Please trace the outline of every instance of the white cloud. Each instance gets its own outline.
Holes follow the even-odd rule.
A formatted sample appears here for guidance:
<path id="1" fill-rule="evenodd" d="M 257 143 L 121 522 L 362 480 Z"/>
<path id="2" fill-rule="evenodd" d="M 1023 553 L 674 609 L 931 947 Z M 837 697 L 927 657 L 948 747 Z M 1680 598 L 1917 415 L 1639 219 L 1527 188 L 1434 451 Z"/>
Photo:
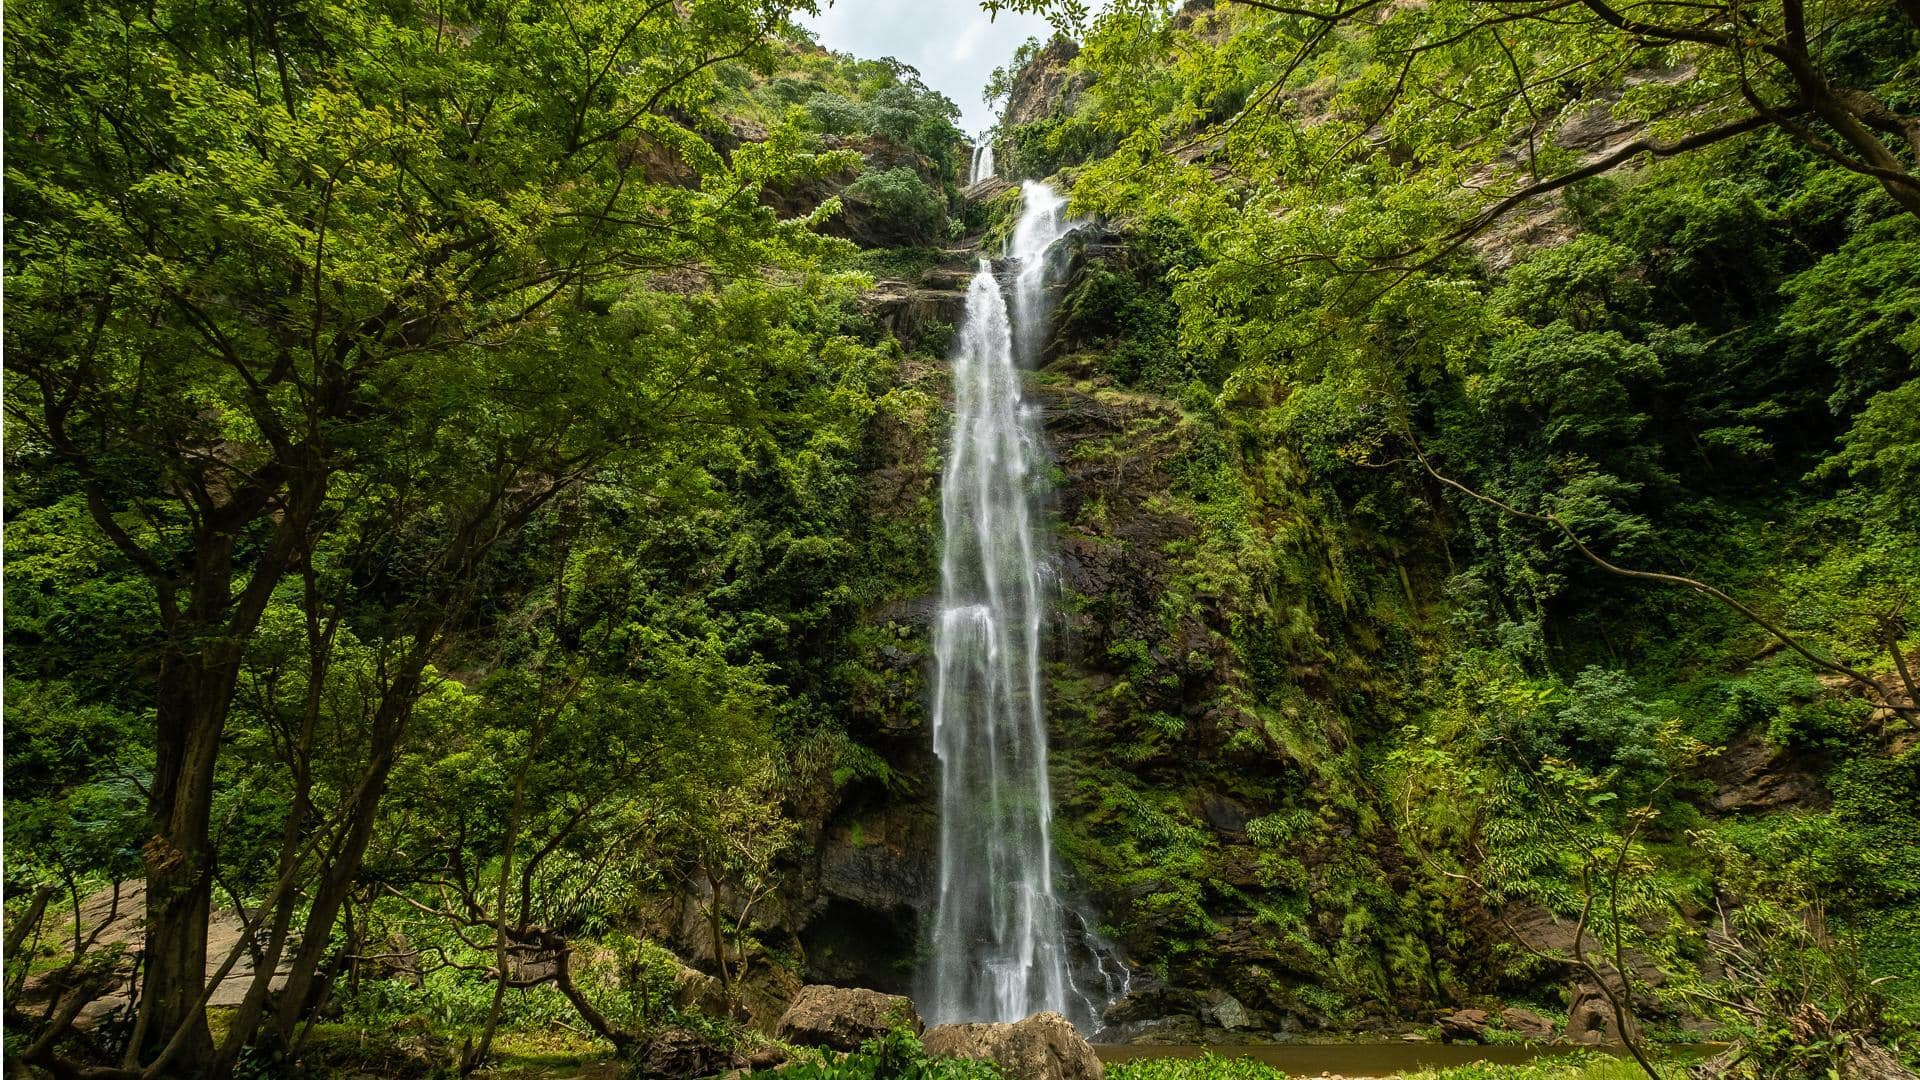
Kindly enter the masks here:
<path id="1" fill-rule="evenodd" d="M 831 0 L 820 15 L 800 17 L 826 47 L 865 58 L 891 56 L 918 69 L 924 82 L 953 100 L 962 110 L 961 128 L 971 133 L 983 130 L 994 122 L 994 114 L 980 99 L 991 70 L 1006 63 L 1018 46 L 1029 37 L 1047 38 L 1053 30 L 1042 16 L 1002 14 L 990 20 L 974 0 Z"/>

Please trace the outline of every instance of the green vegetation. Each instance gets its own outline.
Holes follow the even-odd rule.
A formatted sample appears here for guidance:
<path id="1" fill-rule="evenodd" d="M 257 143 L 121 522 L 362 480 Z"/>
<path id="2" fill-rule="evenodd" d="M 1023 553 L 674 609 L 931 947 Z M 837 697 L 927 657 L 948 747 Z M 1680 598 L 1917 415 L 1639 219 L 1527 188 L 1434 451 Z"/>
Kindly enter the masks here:
<path id="1" fill-rule="evenodd" d="M 865 1042 L 857 1052 L 841 1055 L 823 1055 L 817 1058 L 804 1058 L 784 1067 L 781 1074 L 804 1080 L 999 1080 L 1004 1074 L 994 1063 L 961 1058 L 929 1058 L 917 1038 L 909 1030 L 897 1029 L 887 1035 Z"/>
<path id="2" fill-rule="evenodd" d="M 1198 1058 L 1143 1058 L 1107 1066 L 1107 1075 L 1114 1080 L 1285 1080 L 1288 1074 L 1245 1057 L 1235 1058 L 1208 1053 Z"/>
<path id="3" fill-rule="evenodd" d="M 945 311 L 907 348 L 861 295 L 875 277 L 927 282 L 968 266 L 942 249 L 963 234 L 991 251 L 1013 226 L 1019 194 L 962 206 L 957 110 L 904 65 L 820 50 L 776 0 L 313 5 L 23 0 L 7 9 L 6 776 L 9 1067 L 55 1075 L 267 1075 L 726 1068 L 756 1050 L 799 984 L 910 969 L 913 897 L 890 895 L 938 778 L 924 756 L 925 597 L 934 585 Z M 1466 1005 L 1624 1021 L 1640 1056 L 1444 1070 L 1432 1080 L 1613 1080 L 1663 1071 L 1662 1042 L 1727 1040 L 1750 1078 L 1825 1075 L 1920 1049 L 1920 250 L 1920 21 L 1895 0 L 1505 4 L 1107 4 L 1020 2 L 1079 31 L 1071 101 L 1035 102 L 1001 137 L 1005 172 L 1057 178 L 1088 217 L 1034 396 L 1049 410 L 1062 589 L 1048 676 L 1057 844 L 1077 896 L 1189 1026 L 1244 1012 L 1252 1031 L 1391 1031 Z M 843 1057 L 800 1055 L 796 1076 L 987 1077 L 896 1033 Z M 1243 1059 L 1118 1064 L 1116 1080 L 1277 1076 Z M 99 916 L 110 901 L 149 920 L 141 958 Z M 206 1008 L 207 971 L 229 962 L 242 1002 Z M 987 90 L 1011 95 L 1030 42 Z"/>
<path id="4" fill-rule="evenodd" d="M 958 108 L 949 99 L 924 85 L 916 70 L 891 58 L 873 60 L 826 52 L 806 42 L 802 31 L 794 30 L 783 44 L 777 63 L 769 72 L 732 65 L 725 110 L 736 126 L 796 124 L 863 155 L 859 175 L 840 191 L 863 223 L 854 238 L 865 243 L 882 236 L 889 247 L 908 247 L 946 240 L 948 209 L 959 210 L 958 185 L 966 181 Z"/>
<path id="5" fill-rule="evenodd" d="M 845 189 L 844 197 L 865 203 L 890 233 L 918 244 L 925 244 L 941 239 L 946 220 L 946 206 L 943 197 L 911 168 L 898 167 L 879 172 L 867 171 Z"/>
<path id="6" fill-rule="evenodd" d="M 875 420 L 916 408 L 892 379 L 898 352 L 852 319 L 851 251 L 761 206 L 760 194 L 843 171 L 851 156 L 821 151 L 801 117 L 722 157 L 708 144 L 731 108 L 726 63 L 770 73 L 789 48 L 781 5 L 329 10 L 324 15 L 49 3 L 9 11 L 8 449 L 9 647 L 7 892 L 16 916 L 43 883 L 71 910 L 106 883 L 145 876 L 149 938 L 132 1059 L 157 1072 L 228 1072 L 297 1049 L 309 1018 L 330 998 L 377 1014 L 420 1011 L 473 1032 L 459 1066 L 478 1066 L 497 1027 L 570 1020 L 624 1048 L 659 1021 L 643 969 L 599 959 L 649 898 L 702 881 L 724 998 L 761 958 L 749 920 L 794 832 L 770 784 L 825 778 L 848 743 L 836 667 L 850 661 L 853 616 L 898 589 L 899 563 L 866 556 L 894 520 L 868 511 L 854 478 Z M 61 1040 L 70 1012 L 105 990 L 68 953 L 103 955 L 75 926 L 72 942 L 36 930 L 17 959 L 56 968 L 46 1034 L 11 1048 L 43 1064 L 99 1049 Z M 248 1000 L 210 1029 L 199 1001 L 205 971 L 240 957 L 207 952 L 207 925 L 241 903 L 262 934 L 244 971 L 286 969 L 284 991 L 250 975 Z M 486 973 L 544 963 L 530 994 Z M 383 981 L 395 961 L 412 965 L 417 990 Z"/>
<path id="7" fill-rule="evenodd" d="M 1103 565 L 1139 565 L 1144 538 L 1162 559 L 1148 589 L 1069 598 L 1099 678 L 1057 678 L 1067 850 L 1125 943 L 1176 983 L 1227 987 L 1242 1003 L 1324 1024 L 1428 1010 L 1503 987 L 1542 994 L 1660 971 L 1661 990 L 1636 989 L 1650 1018 L 1704 1012 L 1754 1046 L 1782 1033 L 1784 1002 L 1728 1008 L 1696 976 L 1717 941 L 1714 920 L 1771 911 L 1821 928 L 1769 964 L 1838 958 L 1815 979 L 1818 1013 L 1898 1037 L 1918 999 L 1904 811 L 1916 802 L 1910 606 L 1920 546 L 1905 492 L 1920 280 L 1910 147 L 1848 128 L 1840 111 L 1803 124 L 1777 111 L 1844 85 L 1859 106 L 1911 118 L 1920 26 L 1892 4 L 1741 8 L 1760 40 L 1743 74 L 1717 6 L 1644 5 L 1635 34 L 1619 34 L 1601 3 L 1556 8 L 1225 4 L 1175 17 L 1153 4 L 1116 4 L 1083 28 L 1077 104 L 1011 134 L 1016 170 L 1065 173 L 1080 211 L 1102 215 L 1122 243 L 1063 300 L 1059 387 L 1128 417 L 1074 444 L 1068 483 L 1097 487 L 1065 529 Z M 1755 804 L 1721 786 L 1754 762 L 1774 774 L 1803 766 L 1817 775 L 1803 795 Z M 1532 910 L 1563 919 L 1558 935 L 1513 929 Z M 1573 925 L 1592 931 L 1585 960 L 1570 954 Z M 1878 811 L 1869 825 L 1854 794 L 1870 789 Z M 1745 613 L 1687 582 L 1722 589 Z"/>
<path id="8" fill-rule="evenodd" d="M 1555 1059 L 1524 1065 L 1480 1064 L 1400 1074 L 1408 1080 L 1637 1080 L 1645 1075 L 1633 1063 L 1606 1055 L 1588 1054 Z M 1286 1080 L 1290 1074 L 1246 1057 L 1228 1057 L 1209 1053 L 1197 1058 L 1144 1058 L 1107 1066 L 1109 1080 Z"/>

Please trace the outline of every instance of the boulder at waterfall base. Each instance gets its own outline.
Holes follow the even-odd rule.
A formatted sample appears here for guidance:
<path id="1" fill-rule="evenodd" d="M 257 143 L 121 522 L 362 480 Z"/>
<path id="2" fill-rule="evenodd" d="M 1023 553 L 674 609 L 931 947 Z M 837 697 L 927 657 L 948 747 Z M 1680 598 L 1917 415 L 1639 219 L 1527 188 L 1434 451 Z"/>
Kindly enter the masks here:
<path id="1" fill-rule="evenodd" d="M 1507 1030 L 1528 1040 L 1544 1040 L 1552 1038 L 1554 1034 L 1554 1023 L 1549 1019 L 1532 1010 L 1516 1007 L 1508 1007 L 1501 1010 L 1500 1019 Z"/>
<path id="2" fill-rule="evenodd" d="M 1437 1023 L 1443 1041 L 1451 1043 L 1458 1042 L 1483 1043 L 1487 1040 L 1489 1014 L 1483 1009 L 1462 1009 L 1439 1016 Z"/>
<path id="3" fill-rule="evenodd" d="M 926 1031 L 921 1042 L 930 1057 L 957 1057 L 992 1061 L 1014 1080 L 1103 1080 L 1104 1068 L 1088 1041 L 1058 1012 L 1043 1012 L 1014 1023 L 979 1023 L 940 1025 Z"/>
<path id="4" fill-rule="evenodd" d="M 923 1026 L 912 1001 L 905 996 L 883 994 L 873 990 L 809 984 L 802 989 L 778 1021 L 776 1033 L 780 1039 L 799 1045 L 849 1051 L 896 1028 L 906 1028 L 918 1034 Z"/>

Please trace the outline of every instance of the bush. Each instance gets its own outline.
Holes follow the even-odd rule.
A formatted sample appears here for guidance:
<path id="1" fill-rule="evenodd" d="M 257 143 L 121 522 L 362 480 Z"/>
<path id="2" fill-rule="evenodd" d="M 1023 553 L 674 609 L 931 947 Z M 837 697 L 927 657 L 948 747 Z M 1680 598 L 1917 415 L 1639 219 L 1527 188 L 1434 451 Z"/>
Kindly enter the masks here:
<path id="1" fill-rule="evenodd" d="M 1207 1052 L 1201 1058 L 1142 1058 L 1109 1066 L 1106 1072 L 1107 1080 L 1286 1080 L 1286 1073 L 1248 1058 L 1223 1058 Z"/>
<path id="2" fill-rule="evenodd" d="M 945 218 L 944 199 L 912 169 L 899 167 L 883 171 L 865 173 L 845 190 L 844 197 L 847 202 L 865 207 L 868 211 L 871 232 L 917 244 L 924 244 L 938 239 L 944 230 Z"/>
<path id="3" fill-rule="evenodd" d="M 1001 1080 L 1003 1074 L 993 1063 L 960 1058 L 929 1058 L 918 1038 L 905 1029 L 896 1029 L 887 1035 L 865 1042 L 858 1052 L 837 1057 L 825 1056 L 818 1059 L 796 1061 L 779 1070 L 785 1080 Z"/>

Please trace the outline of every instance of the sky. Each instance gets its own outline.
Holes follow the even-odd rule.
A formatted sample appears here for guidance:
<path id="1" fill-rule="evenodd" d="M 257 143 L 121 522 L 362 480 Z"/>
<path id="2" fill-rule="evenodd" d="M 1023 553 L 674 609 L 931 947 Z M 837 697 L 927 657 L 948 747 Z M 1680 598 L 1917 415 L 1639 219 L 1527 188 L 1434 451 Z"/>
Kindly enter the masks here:
<path id="1" fill-rule="evenodd" d="M 1048 38 L 1053 30 L 1042 16 L 1003 14 L 991 20 L 975 0 L 830 0 L 823 0 L 821 15 L 800 18 L 827 48 L 865 58 L 893 57 L 918 69 L 924 83 L 948 96 L 962 111 L 961 130 L 973 135 L 993 125 L 995 114 L 980 98 L 991 71 L 1005 64 L 1019 45 L 1029 37 Z"/>

